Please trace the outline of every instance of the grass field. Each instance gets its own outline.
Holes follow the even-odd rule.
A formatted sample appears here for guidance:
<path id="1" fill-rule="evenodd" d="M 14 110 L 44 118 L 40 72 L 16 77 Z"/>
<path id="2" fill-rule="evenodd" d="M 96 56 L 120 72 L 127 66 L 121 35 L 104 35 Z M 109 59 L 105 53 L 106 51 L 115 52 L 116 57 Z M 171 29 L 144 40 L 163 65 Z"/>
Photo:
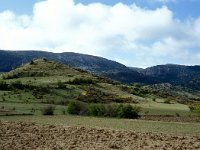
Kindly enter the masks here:
<path id="1" fill-rule="evenodd" d="M 192 115 L 187 105 L 181 104 L 175 103 L 177 104 L 171 104 L 159 103 L 151 101 L 148 101 L 148 102 L 136 104 L 142 108 L 141 115 L 169 115 L 176 116 L 177 114 L 181 116 L 188 116 Z M 25 102 L 20 103 L 15 100 L 12 102 L 4 101 L 6 102 L 0 102 L 0 110 L 2 106 L 3 107 L 5 108 L 3 109 L 12 110 L 14 107 L 16 112 L 31 113 L 33 112 L 31 112 L 34 108 L 35 112 L 32 114 L 37 114 L 35 115 L 41 114 L 41 109 L 49 104 L 42 104 L 37 102 L 37 101 L 30 103 L 23 103 Z M 53 105 L 56 109 L 55 114 L 62 114 L 63 110 L 67 110 L 67 106 L 59 105 Z M 50 97 L 49 98 L 50 100 Z"/>
<path id="2" fill-rule="evenodd" d="M 154 121 L 134 120 L 124 119 L 104 118 L 86 117 L 80 116 L 66 115 L 44 116 L 38 116 L 34 115 L 36 116 L 6 116 L 0 117 L 0 121 L 6 121 L 27 122 L 34 122 L 40 124 L 62 125 L 63 126 L 77 126 L 92 127 L 101 128 L 120 129 L 131 130 L 141 132 L 145 132 L 162 133 L 170 135 L 191 136 L 200 136 L 200 124 L 198 123 L 186 123 L 164 122 Z"/>
<path id="3" fill-rule="evenodd" d="M 29 113 L 36 115 L 41 115 L 42 113 L 43 108 L 47 106 L 49 106 L 49 104 L 43 104 L 37 103 L 33 104 L 32 102 L 32 104 L 18 103 L 0 103 L 0 109 L 9 110 L 13 110 L 18 113 L 26 113 L 31 114 Z M 63 110 L 64 111 L 66 110 L 66 106 L 58 105 L 52 105 L 55 106 L 55 112 L 53 113 L 58 114 L 63 114 Z"/>
<path id="4" fill-rule="evenodd" d="M 142 114 L 151 115 L 177 115 L 177 114 L 181 116 L 187 116 L 191 115 L 191 114 L 190 110 L 188 106 L 183 104 L 177 103 L 168 104 L 164 103 L 162 99 L 158 100 L 155 102 L 149 99 L 144 102 L 140 102 L 142 103 L 138 104 L 141 108 L 142 106 Z"/>

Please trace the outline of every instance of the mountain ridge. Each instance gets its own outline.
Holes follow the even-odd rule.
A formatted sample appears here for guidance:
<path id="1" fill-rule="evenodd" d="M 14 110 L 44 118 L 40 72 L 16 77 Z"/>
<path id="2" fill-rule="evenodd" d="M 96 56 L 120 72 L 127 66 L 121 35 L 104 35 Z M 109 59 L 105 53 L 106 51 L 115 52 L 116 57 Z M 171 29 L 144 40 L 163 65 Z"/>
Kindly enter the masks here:
<path id="1" fill-rule="evenodd" d="M 0 50 L 0 72 L 7 72 L 25 63 L 29 62 L 34 59 L 46 58 L 50 60 L 58 62 L 63 63 L 70 66 L 88 71 L 93 73 L 102 75 L 111 79 L 119 81 L 123 83 L 130 84 L 137 82 L 143 84 L 150 84 L 169 83 L 176 86 L 181 86 L 193 89 L 200 90 L 200 66 L 198 65 L 190 66 L 174 64 L 159 65 L 151 67 L 145 69 L 132 67 L 128 67 L 115 61 L 110 60 L 101 57 L 89 55 L 70 52 L 59 53 L 55 53 L 43 51 L 12 51 Z"/>

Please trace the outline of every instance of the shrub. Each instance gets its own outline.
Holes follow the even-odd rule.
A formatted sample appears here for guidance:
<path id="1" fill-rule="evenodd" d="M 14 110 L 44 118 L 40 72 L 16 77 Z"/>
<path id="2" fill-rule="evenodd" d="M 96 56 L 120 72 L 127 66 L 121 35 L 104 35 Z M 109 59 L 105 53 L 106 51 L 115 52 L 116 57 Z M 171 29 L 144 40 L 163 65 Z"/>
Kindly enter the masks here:
<path id="1" fill-rule="evenodd" d="M 74 114 L 79 115 L 81 111 L 81 103 L 79 102 L 71 101 L 73 102 L 69 102 L 67 109 L 67 112 L 70 114 Z"/>
<path id="2" fill-rule="evenodd" d="M 23 85 L 21 81 L 20 80 L 16 80 L 18 81 L 15 81 L 11 83 L 11 87 L 14 88 L 23 89 Z"/>
<path id="3" fill-rule="evenodd" d="M 48 59 L 47 58 L 43 58 L 42 57 L 43 61 L 48 62 Z"/>
<path id="4" fill-rule="evenodd" d="M 71 84 L 79 84 L 77 85 L 86 84 L 91 84 L 95 82 L 91 79 L 87 78 L 79 78 L 77 77 L 72 80 L 70 80 L 66 83 Z"/>
<path id="5" fill-rule="evenodd" d="M 156 98 L 152 98 L 152 101 L 156 102 Z"/>
<path id="6" fill-rule="evenodd" d="M 0 83 L 0 90 L 6 90 L 8 88 L 8 84 L 4 81 L 1 80 Z"/>
<path id="7" fill-rule="evenodd" d="M 193 104 L 192 107 L 189 107 L 192 112 L 196 114 L 196 116 L 200 118 L 200 103 L 196 103 L 198 104 Z"/>
<path id="8" fill-rule="evenodd" d="M 42 114 L 45 115 L 54 115 L 55 107 L 54 107 L 50 105 L 51 106 L 44 107 L 42 111 Z"/>
<path id="9" fill-rule="evenodd" d="M 57 86 L 58 84 L 58 88 L 63 89 L 67 88 L 66 87 L 66 85 L 64 83 L 59 80 L 58 79 Z"/>
<path id="10" fill-rule="evenodd" d="M 32 61 L 31 59 L 30 65 L 34 65 L 35 64 L 33 59 Z"/>
<path id="11" fill-rule="evenodd" d="M 4 102 L 6 100 L 4 96 L 2 96 L 2 101 Z"/>
<path id="12" fill-rule="evenodd" d="M 180 114 L 179 113 L 175 113 L 176 117 L 180 117 Z"/>
<path id="13" fill-rule="evenodd" d="M 33 113 L 37 110 L 35 108 L 31 108 L 31 113 Z"/>
<path id="14" fill-rule="evenodd" d="M 67 114 L 66 113 L 65 109 L 63 109 L 62 112 L 63 115 Z"/>
<path id="15" fill-rule="evenodd" d="M 195 106 L 194 105 L 190 105 L 188 106 L 191 112 L 195 109 Z"/>
<path id="16" fill-rule="evenodd" d="M 108 104 L 110 105 L 106 105 L 105 109 L 106 113 L 105 111 L 105 116 L 110 117 L 118 117 L 118 111 L 119 105 L 117 104 Z"/>
<path id="17" fill-rule="evenodd" d="M 166 104 L 171 104 L 171 101 L 169 99 L 165 99 L 164 102 Z"/>
<path id="18" fill-rule="evenodd" d="M 102 104 L 85 104 L 80 102 L 76 102 L 72 101 L 74 102 L 70 102 L 68 106 L 67 111 L 70 114 L 83 115 L 100 116 L 112 117 L 127 118 L 137 118 L 139 117 L 140 107 L 136 106 L 134 106 L 134 107 L 129 104 L 125 105 L 121 104 L 108 104 L 110 105 Z"/>
<path id="19" fill-rule="evenodd" d="M 105 112 L 106 108 L 105 110 L 105 105 L 101 104 L 90 104 L 88 107 L 88 111 L 89 115 L 96 116 L 104 116 L 106 111 Z"/>
<path id="20" fill-rule="evenodd" d="M 118 109 L 118 117 L 123 118 L 131 118 L 129 119 L 133 118 L 131 119 L 138 118 L 139 117 L 140 107 L 136 106 L 134 106 L 134 107 L 129 104 L 125 105 L 120 105 Z"/>

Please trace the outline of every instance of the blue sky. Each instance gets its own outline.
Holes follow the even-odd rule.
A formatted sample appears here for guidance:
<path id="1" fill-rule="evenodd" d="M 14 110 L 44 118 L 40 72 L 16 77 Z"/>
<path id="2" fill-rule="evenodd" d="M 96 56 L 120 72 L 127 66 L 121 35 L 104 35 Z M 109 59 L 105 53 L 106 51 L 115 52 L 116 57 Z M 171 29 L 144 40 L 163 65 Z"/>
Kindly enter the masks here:
<path id="1" fill-rule="evenodd" d="M 100 56 L 117 61 L 129 66 L 146 67 L 159 64 L 165 64 L 169 63 L 191 65 L 200 65 L 200 46 L 199 42 L 200 38 L 200 0 L 123 0 L 125 1 L 116 0 L 65 0 L 0 0 L 0 49 L 21 50 L 37 49 L 55 52 L 60 52 L 71 51 Z"/>

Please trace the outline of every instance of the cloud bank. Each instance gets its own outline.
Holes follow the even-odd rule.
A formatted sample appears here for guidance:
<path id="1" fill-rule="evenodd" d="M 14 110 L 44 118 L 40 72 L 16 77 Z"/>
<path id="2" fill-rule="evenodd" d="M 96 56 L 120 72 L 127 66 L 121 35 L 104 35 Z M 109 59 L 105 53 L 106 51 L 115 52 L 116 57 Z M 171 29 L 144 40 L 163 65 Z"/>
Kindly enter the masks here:
<path id="1" fill-rule="evenodd" d="M 11 11 L 0 12 L 0 49 L 13 50 L 42 50 L 54 52 L 65 52 L 70 51 L 94 55 L 101 56 L 124 63 L 125 65 L 132 66 L 146 67 L 158 64 L 173 63 L 188 64 L 186 65 L 200 64 L 200 18 L 183 21 L 173 17 L 173 12 L 165 6 L 152 10 L 141 8 L 134 4 L 130 5 L 119 3 L 113 6 L 110 6 L 99 3 L 92 3 L 88 5 L 84 5 L 80 3 L 75 4 L 73 0 L 49 0 L 37 2 L 33 8 L 33 15 L 17 15 Z"/>

